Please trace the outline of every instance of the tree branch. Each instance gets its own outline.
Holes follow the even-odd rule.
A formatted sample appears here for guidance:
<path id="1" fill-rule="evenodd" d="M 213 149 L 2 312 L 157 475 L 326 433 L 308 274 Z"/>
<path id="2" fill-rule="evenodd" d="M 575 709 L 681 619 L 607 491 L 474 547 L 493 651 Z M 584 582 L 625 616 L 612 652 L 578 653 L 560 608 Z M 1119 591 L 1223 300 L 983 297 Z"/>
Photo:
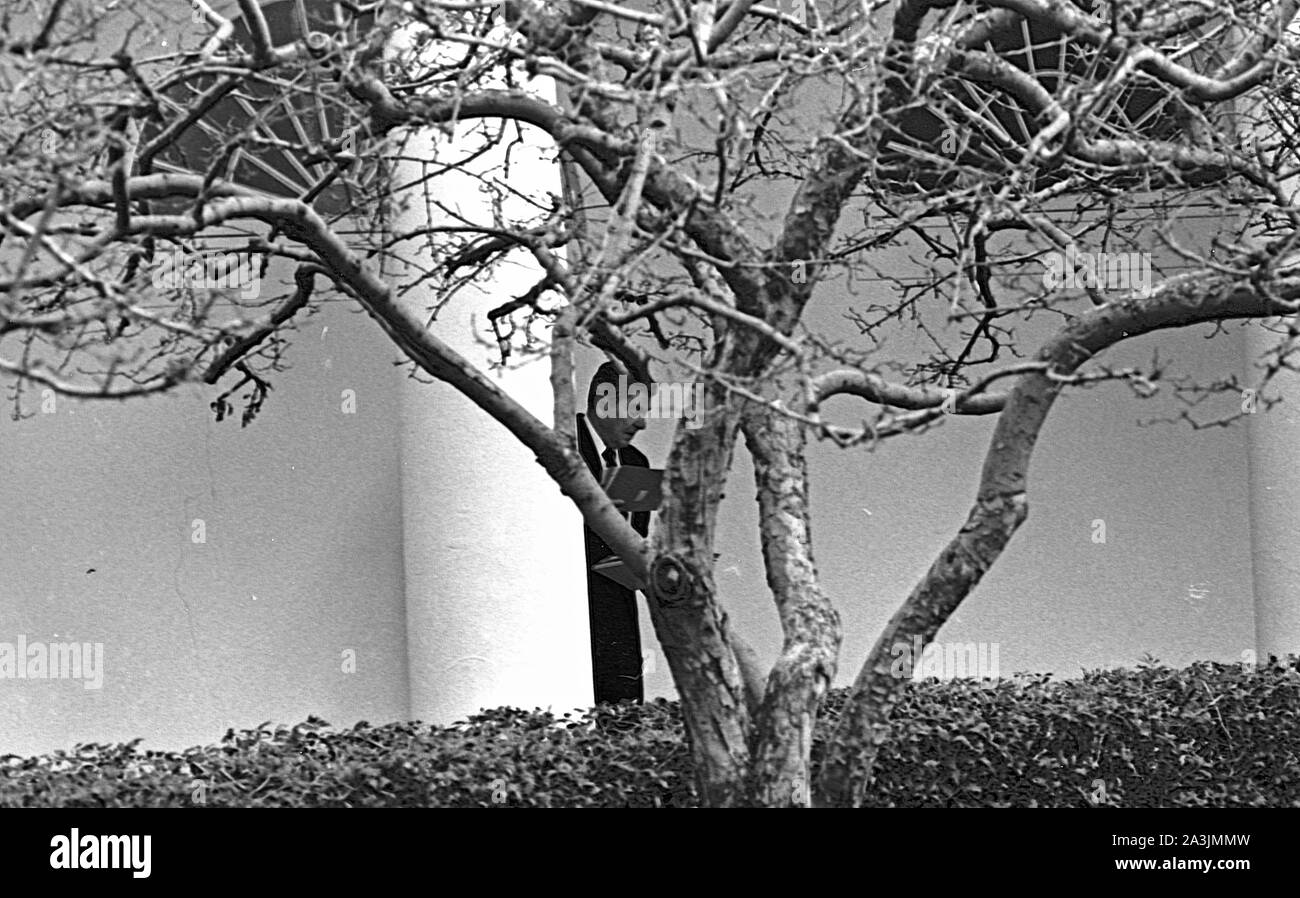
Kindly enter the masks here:
<path id="1" fill-rule="evenodd" d="M 1027 488 L 1029 463 L 1041 429 L 1068 376 L 1084 362 L 1120 341 L 1161 329 L 1183 327 L 1202 322 L 1291 314 L 1295 309 L 1278 298 L 1300 298 L 1300 280 L 1271 285 L 1267 292 L 1246 280 L 1203 270 L 1166 282 L 1150 297 L 1137 297 L 1083 313 L 1049 340 L 1036 356 L 1048 369 L 1025 375 L 1012 390 L 996 426 L 985 459 L 977 499 L 963 527 L 939 555 L 883 631 L 859 673 L 822 767 L 819 789 L 825 802 L 844 806 L 860 804 L 868 788 L 879 748 L 887 737 L 889 717 L 907 682 L 892 671 L 900 648 L 931 642 L 940 628 L 998 558 L 1028 514 Z"/>

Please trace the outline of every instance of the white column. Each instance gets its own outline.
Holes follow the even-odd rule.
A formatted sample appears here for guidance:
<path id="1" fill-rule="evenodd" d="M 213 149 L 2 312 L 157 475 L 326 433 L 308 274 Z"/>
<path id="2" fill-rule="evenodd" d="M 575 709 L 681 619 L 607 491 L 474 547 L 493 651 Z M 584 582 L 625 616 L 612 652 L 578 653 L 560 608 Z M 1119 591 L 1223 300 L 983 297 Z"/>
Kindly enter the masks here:
<path id="1" fill-rule="evenodd" d="M 412 718 L 444 724 L 489 706 L 549 707 L 560 713 L 593 703 L 581 515 L 529 452 L 500 425 L 449 386 L 407 380 L 403 388 L 401 440 L 406 602 Z M 490 283 L 463 291 L 439 313 L 432 330 L 548 425 L 554 416 L 546 356 L 503 374 L 487 372 L 496 349 L 485 313 L 536 283 L 540 271 L 528 253 L 515 252 Z M 524 125 L 525 142 L 510 148 L 510 185 L 549 207 L 548 193 L 561 194 L 560 172 L 548 137 Z M 436 178 L 437 199 L 473 221 L 491 226 L 492 212 L 471 172 L 449 172 Z M 478 122 L 460 123 L 452 139 L 432 128 L 405 149 L 409 157 L 441 161 L 462 157 L 480 141 L 468 133 Z M 430 219 L 421 188 L 407 192 L 410 207 L 395 224 L 398 231 L 423 226 Z M 474 162 L 474 171 L 500 170 L 506 150 L 500 146 Z M 431 295 L 418 289 L 407 296 L 409 307 L 427 319 Z M 420 165 L 406 162 L 394 175 L 399 184 L 419 178 Z M 555 95 L 550 79 L 536 79 L 531 86 L 549 101 Z M 506 220 L 527 208 L 520 200 L 506 203 Z M 514 143 L 513 124 L 501 144 Z"/>
<path id="2" fill-rule="evenodd" d="M 1257 659 L 1263 662 L 1271 655 L 1300 654 L 1300 404 L 1294 377 L 1284 373 L 1275 378 L 1271 389 L 1286 392 L 1286 401 L 1265 413 L 1261 406 L 1248 419 L 1249 475 L 1253 576 Z M 1257 322 L 1248 327 L 1245 341 L 1247 386 L 1259 375 L 1256 365 L 1264 353 L 1284 338 L 1283 334 L 1267 330 Z"/>
<path id="3" fill-rule="evenodd" d="M 1265 413 L 1260 402 L 1255 413 L 1248 417 L 1249 477 L 1256 650 L 1260 662 L 1272 655 L 1300 654 L 1300 472 L 1300 380 L 1285 370 L 1273 380 L 1270 390 L 1284 394 L 1286 400 Z M 1244 341 L 1246 387 L 1251 387 L 1261 373 L 1257 367 L 1265 353 L 1286 338 L 1285 320 L 1271 318 L 1267 330 L 1260 321 L 1248 324 Z M 1268 116 L 1255 107 L 1250 120 L 1240 130 L 1267 144 L 1272 136 Z M 1283 182 L 1283 192 L 1290 204 L 1300 201 L 1300 179 L 1293 177 Z M 1299 22 L 1288 26 L 1289 38 L 1297 37 Z"/>

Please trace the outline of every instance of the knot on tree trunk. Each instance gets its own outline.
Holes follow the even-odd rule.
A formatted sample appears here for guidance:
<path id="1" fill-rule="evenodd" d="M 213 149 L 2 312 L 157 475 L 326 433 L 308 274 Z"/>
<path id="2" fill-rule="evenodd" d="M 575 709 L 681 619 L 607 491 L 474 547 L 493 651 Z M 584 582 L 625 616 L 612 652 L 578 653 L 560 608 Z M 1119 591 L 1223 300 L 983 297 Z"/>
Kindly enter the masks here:
<path id="1" fill-rule="evenodd" d="M 664 554 L 656 557 L 650 566 L 649 577 L 651 592 L 661 607 L 672 607 L 682 604 L 693 592 L 693 575 L 687 564 L 675 555 Z"/>

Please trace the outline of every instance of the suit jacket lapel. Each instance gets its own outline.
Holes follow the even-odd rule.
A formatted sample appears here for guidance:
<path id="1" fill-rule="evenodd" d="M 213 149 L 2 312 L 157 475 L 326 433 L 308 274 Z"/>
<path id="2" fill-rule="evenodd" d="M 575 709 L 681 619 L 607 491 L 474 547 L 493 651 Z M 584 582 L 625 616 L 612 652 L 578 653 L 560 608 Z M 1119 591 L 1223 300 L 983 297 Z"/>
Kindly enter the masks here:
<path id="1" fill-rule="evenodd" d="M 582 413 L 578 413 L 576 428 L 580 453 L 597 482 L 601 481 L 604 470 L 604 463 L 585 417 Z M 635 446 L 628 446 L 615 451 L 620 464 L 649 467 L 648 459 Z M 650 512 L 638 512 L 623 515 L 631 522 L 634 529 L 643 536 L 648 532 Z M 599 545 L 604 546 L 603 540 Z"/>

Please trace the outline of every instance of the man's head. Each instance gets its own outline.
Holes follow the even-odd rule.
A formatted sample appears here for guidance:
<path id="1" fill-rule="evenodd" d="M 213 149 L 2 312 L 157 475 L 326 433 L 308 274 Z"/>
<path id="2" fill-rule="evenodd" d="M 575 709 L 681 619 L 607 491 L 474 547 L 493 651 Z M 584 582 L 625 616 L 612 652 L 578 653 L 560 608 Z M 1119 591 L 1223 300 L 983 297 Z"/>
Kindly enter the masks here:
<path id="1" fill-rule="evenodd" d="M 610 448 L 621 448 L 629 445 L 638 432 L 646 428 L 646 420 L 643 414 L 629 412 L 629 405 L 640 405 L 640 403 L 629 403 L 628 391 L 638 382 L 612 362 L 605 362 L 596 371 L 589 386 L 587 408 L 588 419 L 605 445 Z M 648 386 L 641 383 L 637 389 L 648 390 Z"/>

